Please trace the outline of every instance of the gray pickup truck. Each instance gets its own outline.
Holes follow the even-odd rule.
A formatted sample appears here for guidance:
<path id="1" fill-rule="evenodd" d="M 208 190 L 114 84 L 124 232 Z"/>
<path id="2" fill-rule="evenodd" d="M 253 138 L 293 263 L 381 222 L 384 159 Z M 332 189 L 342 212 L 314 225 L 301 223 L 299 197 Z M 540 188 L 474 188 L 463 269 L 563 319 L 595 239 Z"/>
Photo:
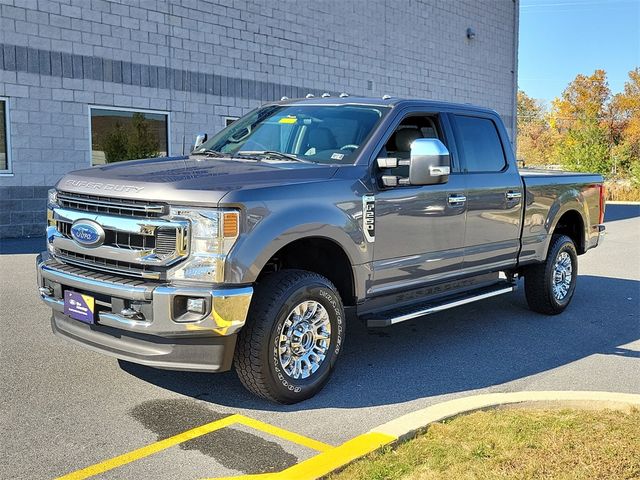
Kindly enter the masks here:
<path id="1" fill-rule="evenodd" d="M 341 97 L 283 100 L 256 109 L 211 138 L 199 134 L 191 155 L 124 162 L 77 171 L 64 176 L 48 196 L 47 251 L 36 258 L 40 297 L 53 309 L 52 326 L 54 333 L 95 350 L 129 361 L 164 369 L 221 372 L 234 366 L 242 383 L 254 394 L 276 402 L 293 403 L 313 396 L 326 383 L 344 344 L 348 320 L 358 318 L 369 327 L 382 327 L 512 291 L 522 275 L 529 308 L 545 314 L 559 314 L 569 305 L 577 283 L 577 257 L 603 241 L 604 191 L 600 175 L 542 171 L 519 172 L 504 125 L 496 112 L 471 106 L 417 100 Z"/>

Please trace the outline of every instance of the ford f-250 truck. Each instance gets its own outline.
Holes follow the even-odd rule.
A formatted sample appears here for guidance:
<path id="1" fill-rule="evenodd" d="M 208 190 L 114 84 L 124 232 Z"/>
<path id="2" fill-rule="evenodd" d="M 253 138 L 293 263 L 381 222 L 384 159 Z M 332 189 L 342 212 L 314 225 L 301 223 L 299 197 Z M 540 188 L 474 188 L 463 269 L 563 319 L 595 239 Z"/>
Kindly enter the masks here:
<path id="1" fill-rule="evenodd" d="M 370 327 L 382 327 L 515 290 L 518 277 L 522 276 L 529 308 L 545 314 L 560 314 L 569 304 L 576 288 L 578 256 L 601 243 L 604 232 L 604 195 L 601 176 L 547 171 L 519 172 L 505 128 L 496 112 L 467 105 L 389 98 L 341 98 L 286 99 L 258 108 L 209 139 L 199 134 L 191 155 L 131 161 L 85 169 L 65 175 L 48 196 L 48 249 L 37 258 L 39 293 L 53 310 L 52 327 L 56 335 L 124 360 L 166 369 L 217 372 L 235 368 L 242 383 L 253 393 L 276 402 L 293 403 L 311 397 L 326 384 L 345 341 L 348 319 L 358 318 Z"/>

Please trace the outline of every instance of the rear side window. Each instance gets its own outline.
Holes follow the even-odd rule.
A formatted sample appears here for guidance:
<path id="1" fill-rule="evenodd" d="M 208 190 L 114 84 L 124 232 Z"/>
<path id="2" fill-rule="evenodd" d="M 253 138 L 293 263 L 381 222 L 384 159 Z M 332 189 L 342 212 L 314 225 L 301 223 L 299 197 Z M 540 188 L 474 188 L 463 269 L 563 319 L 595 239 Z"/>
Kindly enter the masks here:
<path id="1" fill-rule="evenodd" d="M 455 120 L 457 128 L 457 138 L 459 147 L 461 147 L 464 158 L 466 162 L 466 168 L 468 172 L 498 172 L 503 170 L 506 165 L 506 161 L 504 153 L 496 127 L 493 121 L 489 119 L 483 118 L 459 115 L 455 115 Z"/>

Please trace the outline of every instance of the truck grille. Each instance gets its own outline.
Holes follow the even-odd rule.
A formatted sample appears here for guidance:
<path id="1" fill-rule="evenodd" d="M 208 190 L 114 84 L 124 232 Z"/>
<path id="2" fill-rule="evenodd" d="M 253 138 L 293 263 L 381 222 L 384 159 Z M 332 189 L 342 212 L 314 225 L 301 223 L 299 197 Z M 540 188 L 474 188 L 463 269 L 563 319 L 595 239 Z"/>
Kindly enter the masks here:
<path id="1" fill-rule="evenodd" d="M 149 279 L 163 279 L 167 269 L 188 256 L 188 221 L 168 219 L 158 214 L 165 209 L 164 205 L 134 200 L 126 200 L 59 192 L 57 204 L 52 212 L 56 227 L 50 227 L 48 232 L 49 242 L 53 248 L 52 252 L 59 261 L 92 270 L 130 277 Z M 71 231 L 75 221 L 91 219 L 100 225 L 104 231 L 104 240 L 96 246 L 84 246 L 74 241 Z"/>
<path id="2" fill-rule="evenodd" d="M 161 217 L 169 212 L 168 205 L 137 200 L 126 200 L 120 199 L 65 192 L 58 192 L 58 202 L 61 207 L 95 213 L 111 214 L 121 216 L 144 217 Z"/>
<path id="3" fill-rule="evenodd" d="M 155 270 L 151 267 L 144 265 L 139 265 L 134 263 L 102 258 L 70 251 L 59 249 L 54 256 L 65 263 L 96 269 L 103 272 L 108 272 L 140 278 L 157 279 L 161 278 L 162 272 Z"/>

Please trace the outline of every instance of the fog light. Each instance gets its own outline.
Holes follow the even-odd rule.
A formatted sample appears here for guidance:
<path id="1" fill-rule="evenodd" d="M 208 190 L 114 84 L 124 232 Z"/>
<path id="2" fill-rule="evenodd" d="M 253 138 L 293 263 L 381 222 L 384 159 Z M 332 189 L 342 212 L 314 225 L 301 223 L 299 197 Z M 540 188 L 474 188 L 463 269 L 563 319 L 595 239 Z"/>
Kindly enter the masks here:
<path id="1" fill-rule="evenodd" d="M 204 314 L 206 306 L 205 299 L 201 298 L 190 298 L 187 300 L 187 304 L 186 308 L 188 312 L 200 314 Z"/>

